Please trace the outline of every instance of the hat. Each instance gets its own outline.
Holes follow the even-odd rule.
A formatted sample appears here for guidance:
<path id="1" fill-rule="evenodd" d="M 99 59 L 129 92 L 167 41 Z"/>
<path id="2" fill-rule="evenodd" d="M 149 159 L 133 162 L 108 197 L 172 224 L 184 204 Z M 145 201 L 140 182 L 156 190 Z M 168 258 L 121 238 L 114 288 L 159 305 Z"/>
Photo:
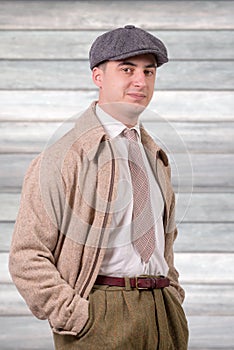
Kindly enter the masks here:
<path id="1" fill-rule="evenodd" d="M 167 50 L 163 42 L 156 37 L 152 35 L 148 32 L 142 29 L 138 28 L 133 25 L 127 25 L 122 28 L 118 28 L 105 33 L 100 36 L 96 38 L 92 45 L 89 53 L 90 67 L 92 69 L 96 66 L 105 61 L 112 60 L 121 60 L 126 58 L 144 54 L 152 54 L 156 57 L 157 68 L 168 61 Z"/>

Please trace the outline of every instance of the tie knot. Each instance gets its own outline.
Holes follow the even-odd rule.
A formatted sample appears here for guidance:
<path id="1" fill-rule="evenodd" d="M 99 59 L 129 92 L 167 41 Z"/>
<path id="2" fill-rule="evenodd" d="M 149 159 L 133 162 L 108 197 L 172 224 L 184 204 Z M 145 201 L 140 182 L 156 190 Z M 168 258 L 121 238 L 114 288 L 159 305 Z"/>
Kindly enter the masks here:
<path id="1" fill-rule="evenodd" d="M 124 129 L 123 133 L 126 138 L 130 141 L 136 141 L 137 143 L 137 131 L 135 129 L 131 129 L 125 128 L 127 129 Z"/>

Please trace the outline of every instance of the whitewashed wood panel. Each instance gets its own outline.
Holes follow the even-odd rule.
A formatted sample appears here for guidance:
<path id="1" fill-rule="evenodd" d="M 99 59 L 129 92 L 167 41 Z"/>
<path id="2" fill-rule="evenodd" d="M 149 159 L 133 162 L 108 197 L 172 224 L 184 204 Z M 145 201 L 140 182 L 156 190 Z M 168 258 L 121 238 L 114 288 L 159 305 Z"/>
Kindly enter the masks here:
<path id="1" fill-rule="evenodd" d="M 173 153 L 169 155 L 172 171 L 172 181 L 174 188 L 177 193 L 193 190 L 195 192 L 234 192 L 234 154 L 195 154 L 191 153 L 185 154 L 179 154 Z"/>
<path id="2" fill-rule="evenodd" d="M 0 59 L 63 59 L 87 59 L 91 45 L 97 36 L 101 35 L 104 31 L 92 31 L 88 30 L 84 31 L 9 31 L 0 31 Z M 149 31 L 154 35 L 158 37 L 164 42 L 167 47 L 170 60 L 178 59 L 224 60 L 234 58 L 234 38 L 233 31 L 192 31 L 173 31 L 169 30 L 165 31 Z"/>
<path id="3" fill-rule="evenodd" d="M 175 242 L 174 248 L 175 252 L 193 252 L 230 253 L 234 253 L 234 223 L 203 223 L 183 222 L 178 225 L 178 229 L 179 233 L 177 238 Z M 0 252 L 8 252 L 10 248 L 11 241 L 14 227 L 14 222 L 0 222 Z"/>
<path id="4" fill-rule="evenodd" d="M 234 313 L 234 290 L 233 285 L 204 285 L 184 284 L 185 293 L 184 308 L 187 316 L 193 316 L 232 316 Z M 31 312 L 23 299 L 13 284 L 0 284 L 0 316 L 26 316 L 31 315 Z"/>
<path id="5" fill-rule="evenodd" d="M 192 316 L 230 316 L 234 316 L 234 289 L 232 284 L 228 285 L 222 285 L 202 284 L 198 285 L 192 284 L 184 284 L 183 287 L 185 289 L 185 293 L 184 308 L 187 315 Z"/>
<path id="6" fill-rule="evenodd" d="M 88 107 L 93 100 L 97 99 L 97 90 L 89 91 L 16 91 L 0 91 L 0 121 L 12 121 L 64 121 L 81 112 Z M 234 91 L 155 91 L 154 97 L 146 111 L 142 115 L 142 120 L 155 121 L 158 117 L 171 121 L 183 121 L 188 122 L 195 121 L 197 122 L 214 121 L 234 121 Z"/>
<path id="7" fill-rule="evenodd" d="M 1 252 L 0 255 L 0 287 L 2 283 L 12 283 L 12 281 L 8 268 L 8 263 L 9 253 L 5 253 Z"/>
<path id="8" fill-rule="evenodd" d="M 190 316 L 188 318 L 190 333 L 189 350 L 233 350 L 234 338 L 234 316 L 225 316 L 221 317 L 217 316 Z"/>
<path id="9" fill-rule="evenodd" d="M 214 153 L 212 154 L 225 153 L 230 154 L 234 153 L 234 145 L 233 141 L 234 137 L 234 123 L 226 122 L 215 122 L 203 123 L 198 121 L 196 122 L 169 122 L 165 119 L 155 117 L 155 121 L 142 121 L 145 127 L 159 143 L 162 139 L 162 144 L 166 145 L 167 150 L 172 153 L 182 153 L 187 151 L 189 153 Z M 1 130 L 1 123 L 0 128 Z"/>
<path id="10" fill-rule="evenodd" d="M 234 253 L 234 223 L 225 223 L 227 222 L 213 223 L 205 222 L 203 223 L 183 222 L 178 225 L 178 230 L 179 234 L 175 242 L 175 251 L 178 252 L 221 252 L 226 253 L 230 252 Z M 222 217 L 220 217 L 220 221 L 222 221 Z"/>
<path id="11" fill-rule="evenodd" d="M 175 265 L 180 273 L 180 280 L 182 284 L 186 283 L 207 284 L 212 284 L 210 283 L 219 284 L 230 284 L 234 285 L 234 254 L 232 253 L 227 254 L 217 253 L 176 253 L 175 256 Z"/>
<path id="12" fill-rule="evenodd" d="M 69 119 L 74 115 L 83 111 L 88 108 L 92 101 L 97 100 L 97 90 L 89 91 L 43 91 L 39 90 L 37 91 L 0 91 L 0 117 L 1 121 L 14 121 L 18 120 L 25 121 L 63 121 Z"/>
<path id="13" fill-rule="evenodd" d="M 233 223 L 234 193 L 179 193 L 176 197 L 176 201 L 177 211 L 176 215 L 178 224 L 182 222 L 198 222 L 202 223 L 211 222 L 218 223 L 220 222 Z M 19 205 L 20 197 L 20 193 L 0 193 L 0 201 L 1 205 L 0 216 L 0 221 L 15 221 Z"/>
<path id="14" fill-rule="evenodd" d="M 0 89 L 3 90 L 45 89 L 52 90 L 68 89 L 89 90 L 94 88 L 94 84 L 92 81 L 88 61 L 74 61 L 70 60 L 62 61 L 3 61 L 0 61 Z M 233 90 L 234 71 L 232 62 L 228 61 L 224 62 L 218 61 L 175 61 L 160 67 L 157 71 L 157 77 L 156 88 L 160 90 Z"/>
<path id="15" fill-rule="evenodd" d="M 11 241 L 14 227 L 14 222 L 0 222 L 0 252 L 8 252 L 10 248 Z"/>
<path id="16" fill-rule="evenodd" d="M 175 255 L 175 264 L 177 268 L 180 273 L 180 280 L 182 284 L 204 284 L 202 283 L 210 284 L 214 283 L 215 284 L 230 284 L 234 285 L 234 253 L 177 253 Z M 12 281 L 8 269 L 8 253 L 1 252 L 0 255 L 0 283 L 11 283 Z"/>
<path id="17" fill-rule="evenodd" d="M 228 222 L 232 223 L 234 218 L 233 214 L 234 202 L 234 194 L 230 193 L 191 193 L 193 194 L 185 193 L 180 193 L 176 198 L 177 213 L 176 214 L 178 223 L 183 222 L 198 222 L 202 223 L 209 222 Z"/>
<path id="18" fill-rule="evenodd" d="M 155 121 L 142 121 L 145 127 L 157 141 L 163 140 L 163 144 L 165 144 L 168 151 L 179 153 L 183 152 L 196 153 L 234 153 L 234 123 L 230 122 L 211 122 L 207 123 L 197 122 L 169 122 L 163 119 L 159 120 L 155 115 Z M 60 122 L 0 122 L 0 153 L 37 153 L 43 150 L 51 138 L 55 140 L 61 135 L 65 134 L 73 126 L 76 120 L 64 123 Z"/>
<path id="19" fill-rule="evenodd" d="M 2 191 L 11 189 L 9 188 L 19 187 L 21 188 L 23 182 L 23 178 L 28 168 L 30 163 L 36 156 L 35 154 L 17 155 L 12 154 L 14 155 L 0 155 L 0 164 L 2 160 L 2 163 L 0 175 L 0 188 Z"/>
<path id="20" fill-rule="evenodd" d="M 3 316 L 23 316 L 32 315 L 31 312 L 26 304 L 26 303 L 17 290 L 14 284 L 0 284 L 0 315 Z"/>
<path id="21" fill-rule="evenodd" d="M 2 316 L 4 317 L 0 317 L 0 326 L 1 330 L 0 335 L 1 350 L 53 350 L 53 340 L 51 330 L 47 320 L 39 320 L 32 316 L 18 317 L 6 317 Z"/>
<path id="22" fill-rule="evenodd" d="M 1 207 L 0 214 L 0 221 L 14 221 L 16 218 L 19 206 L 21 193 L 0 193 L 0 203 Z"/>
<path id="23" fill-rule="evenodd" d="M 0 5 L 0 29 L 87 29 L 103 30 L 104 27 L 109 29 L 128 24 L 134 24 L 144 28 L 157 29 L 232 29 L 234 28 L 232 13 L 234 12 L 234 6 L 233 1 L 136 1 L 133 6 L 131 1 L 109 1 L 107 6 L 105 1 L 17 1 L 1 1 Z"/>
<path id="24" fill-rule="evenodd" d="M 3 90 L 17 89 L 21 90 L 28 89 L 38 90 L 43 89 L 63 89 L 67 90 L 72 89 L 85 90 L 95 88 L 91 78 L 91 70 L 90 72 L 88 61 L 14 61 L 0 61 L 0 89 Z"/>
<path id="25" fill-rule="evenodd" d="M 172 183 L 177 194 L 178 193 L 187 191 L 202 192 L 234 192 L 234 154 L 211 154 L 173 153 L 168 153 L 172 171 Z M 6 191 L 10 191 L 16 187 L 20 190 L 26 170 L 31 162 L 36 156 L 35 154 L 0 154 L 1 171 L 0 172 L 0 189 Z M 159 144 L 165 146 L 161 139 Z"/>
<path id="26" fill-rule="evenodd" d="M 53 344 L 51 331 L 47 321 L 37 320 L 35 317 L 26 316 L 22 317 L 0 317 L 0 322 L 1 332 L 0 334 L 1 350 L 53 350 Z M 188 316 L 189 327 L 190 331 L 189 347 L 188 350 L 233 350 L 234 336 L 234 316 Z"/>
<path id="27" fill-rule="evenodd" d="M 51 139 L 55 141 L 56 140 L 74 126 L 75 121 L 73 122 L 56 123 L 46 122 L 4 122 L 0 123 L 0 131 L 1 135 L 0 142 L 0 153 L 38 153 L 47 147 L 48 143 Z"/>

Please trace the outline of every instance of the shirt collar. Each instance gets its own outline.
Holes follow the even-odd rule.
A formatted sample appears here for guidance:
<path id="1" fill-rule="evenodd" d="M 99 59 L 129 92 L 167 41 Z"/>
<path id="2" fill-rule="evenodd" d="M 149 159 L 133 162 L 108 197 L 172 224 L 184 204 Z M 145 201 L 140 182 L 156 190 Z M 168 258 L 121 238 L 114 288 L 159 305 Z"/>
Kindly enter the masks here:
<path id="1" fill-rule="evenodd" d="M 100 121 L 109 137 L 112 139 L 118 136 L 122 133 L 125 128 L 126 130 L 126 125 L 125 125 L 105 112 L 97 103 L 96 108 L 96 113 L 99 120 Z M 140 140 L 141 140 L 140 128 L 139 123 L 132 128 L 130 129 L 135 129 Z"/>

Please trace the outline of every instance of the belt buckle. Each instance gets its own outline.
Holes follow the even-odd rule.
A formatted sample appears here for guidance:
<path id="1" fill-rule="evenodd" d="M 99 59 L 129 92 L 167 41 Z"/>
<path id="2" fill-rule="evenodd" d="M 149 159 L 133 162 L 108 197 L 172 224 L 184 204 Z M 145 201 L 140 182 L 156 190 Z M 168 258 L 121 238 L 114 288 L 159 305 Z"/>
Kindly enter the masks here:
<path id="1" fill-rule="evenodd" d="M 149 290 L 149 287 L 139 287 L 138 284 L 138 280 L 141 279 L 146 279 L 151 277 L 148 275 L 140 275 L 135 277 L 136 285 L 136 289 L 141 290 Z"/>

